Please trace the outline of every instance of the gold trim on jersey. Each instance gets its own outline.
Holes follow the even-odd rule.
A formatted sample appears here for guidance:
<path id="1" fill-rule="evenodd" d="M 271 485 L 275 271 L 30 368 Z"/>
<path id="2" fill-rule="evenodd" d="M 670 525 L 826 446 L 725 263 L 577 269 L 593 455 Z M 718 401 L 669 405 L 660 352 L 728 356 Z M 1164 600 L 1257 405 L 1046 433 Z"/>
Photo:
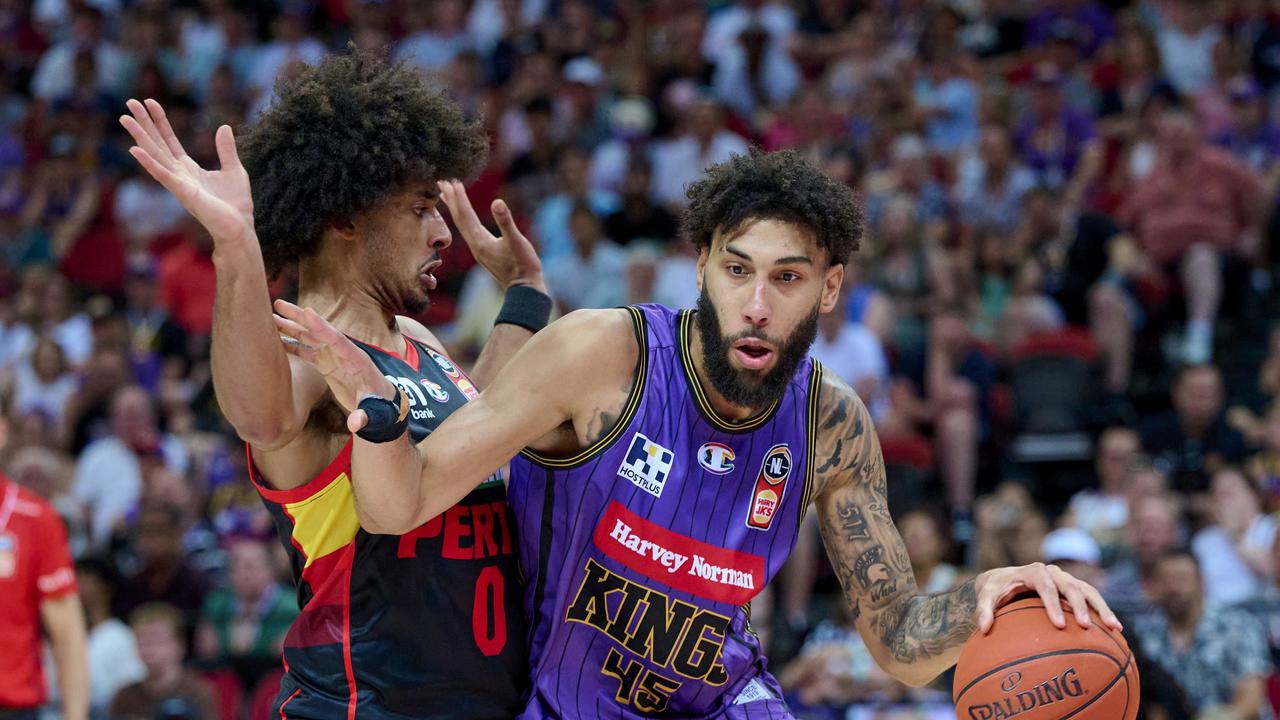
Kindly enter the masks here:
<path id="1" fill-rule="evenodd" d="M 521 450 L 521 455 L 539 465 L 553 469 L 568 469 L 585 462 L 617 441 L 630 423 L 642 400 L 647 372 L 647 329 L 644 314 L 637 308 L 631 306 L 624 308 L 630 313 L 638 345 L 638 359 L 630 393 L 619 418 L 610 431 L 588 447 L 573 456 L 565 458 L 557 458 L 549 457 L 530 449 Z"/>
<path id="2" fill-rule="evenodd" d="M 281 503 L 283 510 L 293 520 L 292 541 L 305 557 L 304 568 L 308 567 L 318 559 L 343 548 L 354 539 L 360 527 L 355 508 L 353 490 L 347 472 L 342 472 L 332 479 L 326 486 L 310 496 L 300 501 Z"/>
<path id="3" fill-rule="evenodd" d="M 815 358 L 812 362 L 812 369 L 810 381 L 806 424 L 807 432 L 806 459 L 806 470 L 804 484 L 804 490 L 801 498 L 800 517 L 797 527 L 799 532 L 812 499 L 816 473 L 815 467 L 821 385 L 823 372 L 823 366 Z"/>
<path id="4" fill-rule="evenodd" d="M 716 412 L 707 397 L 698 377 L 693 357 L 690 329 L 694 313 L 688 309 L 680 312 L 678 323 L 678 342 L 684 372 L 693 395 L 702 415 L 718 430 L 729 432 L 739 432 L 756 429 L 771 420 L 780 405 L 777 399 L 760 414 L 739 422 L 724 419 Z"/>

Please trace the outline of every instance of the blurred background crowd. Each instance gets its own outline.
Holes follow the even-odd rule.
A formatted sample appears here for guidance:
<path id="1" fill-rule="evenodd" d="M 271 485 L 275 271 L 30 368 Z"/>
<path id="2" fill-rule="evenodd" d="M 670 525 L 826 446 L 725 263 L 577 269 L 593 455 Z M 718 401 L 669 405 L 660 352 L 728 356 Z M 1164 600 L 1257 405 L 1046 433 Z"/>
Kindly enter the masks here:
<path id="1" fill-rule="evenodd" d="M 1280 331 L 1271 329 L 1280 299 L 1273 272 L 1280 250 L 1280 3 L 1273 0 L 278 0 L 0 0 L 0 400 L 9 435 L 1 460 L 10 478 L 50 500 L 68 525 L 88 627 L 94 718 L 263 718 L 278 684 L 279 648 L 297 605 L 269 517 L 247 477 L 243 447 L 218 414 L 207 365 L 214 283 L 209 237 L 127 155 L 128 140 L 115 121 L 128 97 L 160 99 L 184 144 L 204 166 L 215 165 L 214 128 L 253 122 L 281 76 L 351 44 L 420 66 L 490 130 L 491 160 L 468 190 L 477 209 L 502 196 L 538 247 L 560 311 L 649 301 L 692 307 L 695 255 L 675 234 L 685 186 L 707 166 L 748 150 L 796 148 L 861 195 L 867 227 L 838 312 L 824 317 L 814 354 L 858 390 L 876 419 L 888 466 L 891 503 L 923 589 L 936 593 L 990 567 L 1050 560 L 1095 583 L 1123 617 L 1144 676 L 1144 718 L 1267 718 L 1280 706 L 1279 656 Z M 770 644 L 772 665 L 801 717 L 877 720 L 951 717 L 948 682 L 915 691 L 882 675 L 840 611 L 835 580 L 811 528 L 756 621 Z M 464 364 L 482 346 L 502 295 L 458 241 L 448 252 L 426 321 Z"/>

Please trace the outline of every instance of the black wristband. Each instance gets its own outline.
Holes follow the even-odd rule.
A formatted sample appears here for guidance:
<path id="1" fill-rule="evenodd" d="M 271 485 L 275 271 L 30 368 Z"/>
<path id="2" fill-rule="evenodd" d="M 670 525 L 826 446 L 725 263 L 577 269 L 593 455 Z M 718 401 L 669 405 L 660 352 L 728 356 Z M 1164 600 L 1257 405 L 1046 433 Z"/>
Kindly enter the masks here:
<path id="1" fill-rule="evenodd" d="M 360 438 L 373 443 L 384 443 L 396 440 L 406 432 L 409 422 L 409 401 L 403 390 L 397 387 L 397 397 L 395 401 L 376 396 L 364 397 L 358 404 L 358 408 L 366 413 L 367 421 L 365 425 L 357 434 Z"/>
<path id="2" fill-rule="evenodd" d="M 494 325 L 505 323 L 516 325 L 536 333 L 548 324 L 552 307 L 552 299 L 546 294 L 529 286 L 517 285 L 506 289 L 503 304 Z"/>

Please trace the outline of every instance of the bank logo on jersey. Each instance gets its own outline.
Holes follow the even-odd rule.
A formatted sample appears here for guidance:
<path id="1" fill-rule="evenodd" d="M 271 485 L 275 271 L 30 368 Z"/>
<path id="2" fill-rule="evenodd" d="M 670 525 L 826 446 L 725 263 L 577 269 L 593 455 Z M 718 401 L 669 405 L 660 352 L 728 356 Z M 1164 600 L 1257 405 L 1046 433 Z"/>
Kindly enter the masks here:
<path id="1" fill-rule="evenodd" d="M 792 463 L 791 453 L 786 443 L 772 446 L 765 457 L 758 475 L 754 494 L 746 523 L 748 527 L 759 530 L 767 530 L 771 527 L 773 519 L 781 504 Z"/>
<path id="2" fill-rule="evenodd" d="M 429 380 L 424 379 L 420 382 L 426 389 L 431 398 L 440 403 L 444 403 L 448 401 L 449 397 L 449 393 L 438 384 Z"/>
<path id="3" fill-rule="evenodd" d="M 635 432 L 626 456 L 618 471 L 618 475 L 627 479 L 638 487 L 656 497 L 660 497 L 672 467 L 674 456 L 672 451 L 654 442 L 641 433 Z"/>
<path id="4" fill-rule="evenodd" d="M 734 468 L 733 460 L 735 459 L 735 454 L 731 448 L 721 443 L 715 442 L 709 442 L 701 446 L 698 452 L 698 463 L 706 470 L 714 474 L 721 475 L 731 472 Z"/>

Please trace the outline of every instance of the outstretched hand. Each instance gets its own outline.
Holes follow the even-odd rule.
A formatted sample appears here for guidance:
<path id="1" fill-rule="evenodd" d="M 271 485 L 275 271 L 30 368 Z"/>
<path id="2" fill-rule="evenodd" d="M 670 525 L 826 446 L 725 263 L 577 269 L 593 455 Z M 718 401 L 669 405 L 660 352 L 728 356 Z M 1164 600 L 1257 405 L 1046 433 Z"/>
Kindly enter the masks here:
<path id="1" fill-rule="evenodd" d="M 532 244 L 517 227 L 509 208 L 503 200 L 494 200 L 490 207 L 501 231 L 501 237 L 495 236 L 484 226 L 471 204 L 463 184 L 455 180 L 438 182 L 442 198 L 449 210 L 454 222 L 477 262 L 489 272 L 503 289 L 518 285 L 527 285 L 546 293 L 540 260 Z"/>
<path id="2" fill-rule="evenodd" d="M 995 610 L 1011 596 L 1021 590 L 1034 590 L 1042 599 L 1051 622 L 1060 629 L 1066 629 L 1066 619 L 1059 598 L 1065 598 L 1071 606 L 1076 621 L 1085 629 L 1093 625 L 1088 611 L 1091 606 L 1108 627 L 1118 632 L 1123 629 L 1121 623 L 1095 588 L 1053 565 L 1034 563 L 1026 566 L 993 569 L 980 575 L 975 584 L 979 630 L 985 635 L 993 624 Z"/>
<path id="3" fill-rule="evenodd" d="M 143 102 L 131 98 L 126 104 L 131 114 L 120 116 L 120 122 L 137 144 L 128 151 L 153 178 L 174 195 L 187 210 L 204 226 L 217 244 L 256 238 L 253 227 L 253 208 L 249 178 L 238 157 L 233 133 L 230 126 L 224 125 L 217 128 L 215 140 L 220 166 L 220 170 L 205 170 L 189 157 L 175 134 L 161 105 L 151 98 Z"/>
<path id="4" fill-rule="evenodd" d="M 356 407 L 362 398 L 372 395 L 390 399 L 395 397 L 396 389 L 377 367 L 366 353 L 311 308 L 304 309 L 290 302 L 278 299 L 274 303 L 275 312 L 274 319 L 286 352 L 314 366 L 324 377 L 335 399 L 348 413 L 348 429 L 355 434 L 367 424 L 367 415 Z"/>

